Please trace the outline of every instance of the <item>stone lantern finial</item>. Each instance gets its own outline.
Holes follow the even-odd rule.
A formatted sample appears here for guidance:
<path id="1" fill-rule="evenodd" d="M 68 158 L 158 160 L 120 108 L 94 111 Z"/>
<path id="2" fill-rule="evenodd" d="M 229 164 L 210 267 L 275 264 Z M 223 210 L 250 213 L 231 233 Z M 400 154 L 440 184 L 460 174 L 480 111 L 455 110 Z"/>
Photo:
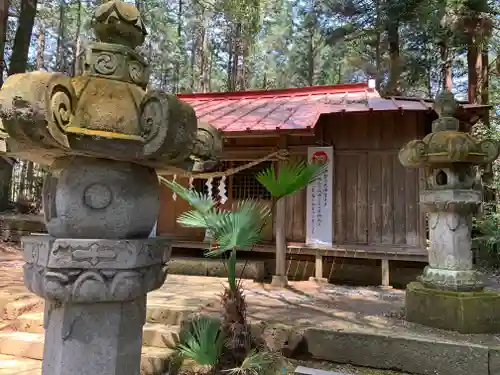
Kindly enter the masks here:
<path id="1" fill-rule="evenodd" d="M 434 109 L 439 116 L 440 117 L 453 117 L 455 114 L 459 106 L 455 99 L 453 94 L 449 91 L 444 91 L 439 93 L 436 97 L 434 105 Z"/>
<path id="2" fill-rule="evenodd" d="M 454 117 L 459 107 L 452 93 L 448 91 L 443 91 L 437 95 L 434 105 L 434 111 L 438 114 L 439 118 L 433 122 L 433 132 L 436 132 L 448 130 L 459 131 L 460 123 L 458 119 Z"/>
<path id="3" fill-rule="evenodd" d="M 91 23 L 96 35 L 100 42 L 125 45 L 133 49 L 140 45 L 144 42 L 147 32 L 142 20 L 139 10 L 133 5 L 124 3 L 118 0 L 112 0 L 98 7 L 94 13 Z"/>

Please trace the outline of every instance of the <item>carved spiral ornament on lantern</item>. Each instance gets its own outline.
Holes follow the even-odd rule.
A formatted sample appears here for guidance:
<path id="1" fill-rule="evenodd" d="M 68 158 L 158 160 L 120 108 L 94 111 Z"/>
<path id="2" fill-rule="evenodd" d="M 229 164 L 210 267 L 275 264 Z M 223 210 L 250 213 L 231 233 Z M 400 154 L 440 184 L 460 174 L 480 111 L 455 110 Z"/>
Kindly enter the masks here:
<path id="1" fill-rule="evenodd" d="M 143 78 L 144 70 L 140 63 L 133 61 L 129 63 L 128 71 L 129 69 L 129 75 L 132 81 L 137 84 L 141 83 Z"/>
<path id="2" fill-rule="evenodd" d="M 95 64 L 95 69 L 97 73 L 105 75 L 112 75 L 116 70 L 118 66 L 118 59 L 113 53 L 109 52 L 102 52 L 96 57 Z"/>
<path id="3" fill-rule="evenodd" d="M 74 112 L 74 107 L 76 103 L 76 95 L 70 78 L 66 76 L 57 74 L 51 77 L 51 78 L 48 84 L 48 90 L 49 96 L 48 100 L 49 104 L 47 109 L 48 111 L 48 115 L 51 121 L 48 121 L 48 129 L 50 134 L 60 145 L 67 146 L 68 142 L 66 134 L 66 128 L 70 126 Z"/>
<path id="4" fill-rule="evenodd" d="M 420 140 L 413 140 L 404 146 L 400 151 L 398 156 L 400 161 L 403 166 L 408 167 L 414 167 L 419 165 L 423 160 L 425 152 L 426 147 L 425 143 Z"/>
<path id="5" fill-rule="evenodd" d="M 499 154 L 499 150 L 498 145 L 494 142 L 490 140 L 484 140 L 486 141 L 482 141 L 479 145 L 480 150 L 485 154 L 485 162 L 487 163 L 492 162 L 497 158 Z"/>
<path id="6" fill-rule="evenodd" d="M 64 90 L 57 91 L 53 92 L 51 99 L 51 108 L 53 115 L 53 119 L 57 126 L 63 131 L 69 124 L 71 120 L 72 113 L 71 112 L 71 100 L 68 93 Z"/>
<path id="7" fill-rule="evenodd" d="M 146 139 L 146 143 L 144 146 L 144 154 L 148 157 L 163 153 L 165 148 L 167 147 L 166 142 L 170 130 L 169 116 L 169 112 L 171 109 L 166 94 L 157 90 L 152 90 L 147 93 L 143 99 L 140 108 L 141 115 L 140 117 L 141 135 Z M 172 143 L 167 148 L 175 147 Z"/>
<path id="8" fill-rule="evenodd" d="M 141 131 L 141 136 L 148 140 L 155 136 L 162 127 L 162 118 L 164 114 L 162 106 L 167 105 L 167 104 L 156 98 L 152 97 L 145 101 L 142 107 L 142 111 L 140 119 Z M 165 107 L 166 110 L 169 107 Z"/>

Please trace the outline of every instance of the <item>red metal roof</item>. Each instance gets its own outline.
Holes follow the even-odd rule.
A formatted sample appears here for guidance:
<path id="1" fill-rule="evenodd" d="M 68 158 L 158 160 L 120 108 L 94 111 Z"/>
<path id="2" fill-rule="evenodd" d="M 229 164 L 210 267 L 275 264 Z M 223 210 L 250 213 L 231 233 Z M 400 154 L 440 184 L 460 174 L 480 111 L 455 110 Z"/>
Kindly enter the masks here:
<path id="1" fill-rule="evenodd" d="M 276 90 L 262 90 L 221 93 L 178 94 L 179 98 L 193 106 L 199 120 L 206 122 L 227 133 L 263 131 L 309 131 L 313 129 L 321 115 L 342 112 L 391 111 L 427 111 L 432 110 L 432 101 L 394 98 L 381 98 L 377 91 L 369 88 L 367 84 L 345 84 L 329 86 L 317 86 Z"/>

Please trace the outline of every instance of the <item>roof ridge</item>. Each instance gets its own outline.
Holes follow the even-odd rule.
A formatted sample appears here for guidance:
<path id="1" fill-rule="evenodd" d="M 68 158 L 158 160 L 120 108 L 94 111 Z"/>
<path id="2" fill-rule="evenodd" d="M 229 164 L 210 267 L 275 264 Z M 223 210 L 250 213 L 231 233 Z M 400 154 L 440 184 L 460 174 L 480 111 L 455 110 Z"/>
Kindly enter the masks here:
<path id="1" fill-rule="evenodd" d="M 177 94 L 178 97 L 182 99 L 213 99 L 217 98 L 232 99 L 252 98 L 257 96 L 262 97 L 298 96 L 316 94 L 338 93 L 343 92 L 347 93 L 352 92 L 358 92 L 362 91 L 375 92 L 375 90 L 369 88 L 367 83 L 354 83 L 352 84 L 322 85 L 314 86 L 308 86 L 295 88 L 279 89 L 238 91 L 230 92 L 191 93 L 181 94 Z"/>

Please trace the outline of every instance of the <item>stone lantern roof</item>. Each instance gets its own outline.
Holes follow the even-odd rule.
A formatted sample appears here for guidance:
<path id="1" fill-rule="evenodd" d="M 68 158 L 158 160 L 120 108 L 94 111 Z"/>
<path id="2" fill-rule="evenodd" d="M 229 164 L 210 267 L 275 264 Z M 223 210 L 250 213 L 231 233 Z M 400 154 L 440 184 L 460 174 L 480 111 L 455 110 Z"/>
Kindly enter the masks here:
<path id="1" fill-rule="evenodd" d="M 463 164 L 477 165 L 490 163 L 496 159 L 499 154 L 499 150 L 498 146 L 495 142 L 488 140 L 479 141 L 468 133 L 460 131 L 460 124 L 458 119 L 454 117 L 458 107 L 458 104 L 450 92 L 442 92 L 436 99 L 434 109 L 440 118 L 433 122 L 432 131 L 421 140 L 414 140 L 405 145 L 401 150 L 399 154 L 399 159 L 403 166 L 411 168 L 422 168 L 428 166 L 447 166 L 458 163 Z"/>
<path id="2" fill-rule="evenodd" d="M 111 0 L 96 9 L 91 23 L 98 41 L 89 45 L 86 51 L 83 74 L 72 78 L 63 74 L 38 71 L 15 75 L 8 78 L 0 92 L 0 116 L 3 121 L 6 154 L 15 157 L 32 160 L 41 164 L 51 165 L 56 159 L 68 156 L 83 156 L 132 162 L 164 171 L 171 169 L 191 170 L 196 163 L 201 163 L 219 158 L 222 148 L 221 135 L 213 126 L 198 123 L 193 107 L 171 94 L 158 90 L 146 90 L 149 80 L 150 70 L 148 64 L 135 48 L 144 42 L 147 33 L 139 12 L 134 6 L 118 0 Z"/>

